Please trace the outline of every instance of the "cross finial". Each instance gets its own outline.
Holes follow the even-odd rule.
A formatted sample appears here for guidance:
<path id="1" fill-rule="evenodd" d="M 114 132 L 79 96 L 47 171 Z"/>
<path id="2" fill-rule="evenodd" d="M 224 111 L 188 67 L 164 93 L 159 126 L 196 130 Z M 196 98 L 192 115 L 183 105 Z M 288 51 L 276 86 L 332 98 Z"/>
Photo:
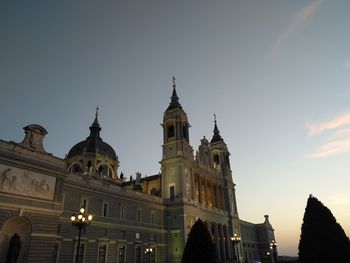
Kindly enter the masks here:
<path id="1" fill-rule="evenodd" d="M 176 86 L 175 79 L 174 75 L 172 78 L 173 88 L 177 87 Z"/>
<path id="2" fill-rule="evenodd" d="M 216 124 L 217 119 L 216 121 L 216 114 L 214 112 L 214 121 Z"/>

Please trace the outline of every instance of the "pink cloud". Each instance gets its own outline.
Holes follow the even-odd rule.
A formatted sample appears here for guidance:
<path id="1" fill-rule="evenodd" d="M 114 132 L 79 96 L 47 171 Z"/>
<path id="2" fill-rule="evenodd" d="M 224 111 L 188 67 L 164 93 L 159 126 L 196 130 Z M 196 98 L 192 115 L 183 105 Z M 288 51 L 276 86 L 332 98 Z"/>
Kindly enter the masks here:
<path id="1" fill-rule="evenodd" d="M 333 139 L 341 139 L 345 137 L 350 137 L 350 128 L 343 128 L 345 129 L 340 129 L 335 131 L 334 134 Z"/>
<path id="2" fill-rule="evenodd" d="M 333 130 L 350 124 L 350 112 L 348 112 L 334 118 L 333 119 L 326 122 L 318 123 L 307 123 L 306 126 L 308 130 L 308 137 L 310 137 L 323 132 L 327 130 Z"/>
<path id="3" fill-rule="evenodd" d="M 350 151 L 350 139 L 346 139 L 344 140 L 339 140 L 328 142 L 312 153 L 306 156 L 306 158 L 314 159 L 318 159 L 329 156 L 332 156 L 348 152 Z"/>
<path id="4" fill-rule="evenodd" d="M 301 9 L 293 15 L 287 27 L 278 37 L 272 48 L 272 53 L 273 53 L 280 48 L 280 46 L 284 43 L 288 36 L 298 29 L 300 27 L 309 19 L 313 16 L 319 7 L 320 5 L 324 0 L 318 0 L 312 2 Z"/>

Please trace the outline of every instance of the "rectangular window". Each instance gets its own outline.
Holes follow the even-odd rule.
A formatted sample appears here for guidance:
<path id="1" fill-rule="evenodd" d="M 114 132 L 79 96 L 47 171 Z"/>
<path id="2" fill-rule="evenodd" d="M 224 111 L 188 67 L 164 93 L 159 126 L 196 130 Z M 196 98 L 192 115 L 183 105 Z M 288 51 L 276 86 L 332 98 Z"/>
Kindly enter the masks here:
<path id="1" fill-rule="evenodd" d="M 141 222 L 142 220 L 142 211 L 139 209 L 137 209 L 136 214 L 136 218 L 137 222 Z"/>
<path id="2" fill-rule="evenodd" d="M 105 244 L 101 244 L 100 246 L 99 244 L 98 251 L 98 263 L 106 263 L 107 253 L 107 245 Z"/>
<path id="3" fill-rule="evenodd" d="M 118 258 L 118 263 L 125 263 L 126 256 L 125 255 L 126 248 L 125 244 L 121 244 L 119 245 Z"/>
<path id="4" fill-rule="evenodd" d="M 151 224 L 156 224 L 156 214 L 153 210 L 151 213 Z"/>
<path id="5" fill-rule="evenodd" d="M 102 215 L 103 217 L 107 217 L 108 216 L 109 208 L 109 204 L 107 202 L 103 202 L 102 205 Z"/>
<path id="6" fill-rule="evenodd" d="M 169 188 L 169 195 L 171 196 L 169 196 L 171 200 L 174 200 L 175 198 L 176 193 L 175 192 L 175 185 L 170 185 Z"/>
<path id="7" fill-rule="evenodd" d="M 86 244 L 85 243 L 81 243 L 80 246 L 79 250 L 78 263 L 84 263 L 84 259 L 85 251 Z M 75 244 L 75 249 L 73 261 L 75 263 L 77 252 L 77 241 Z"/>
<path id="8" fill-rule="evenodd" d="M 121 206 L 120 209 L 120 218 L 121 220 L 125 220 L 126 216 L 125 218 L 125 207 Z"/>
<path id="9" fill-rule="evenodd" d="M 141 260 L 142 253 L 141 252 L 141 247 L 140 245 L 136 245 L 135 248 L 135 263 L 139 263 L 143 262 Z"/>

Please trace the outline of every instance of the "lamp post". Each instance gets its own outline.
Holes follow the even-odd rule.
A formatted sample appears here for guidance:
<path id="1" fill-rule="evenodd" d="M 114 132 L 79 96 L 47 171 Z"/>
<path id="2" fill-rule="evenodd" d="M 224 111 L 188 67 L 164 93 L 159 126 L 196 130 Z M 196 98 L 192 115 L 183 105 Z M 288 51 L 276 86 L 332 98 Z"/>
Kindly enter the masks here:
<path id="1" fill-rule="evenodd" d="M 146 248 L 145 249 L 145 254 L 148 254 L 149 258 L 149 263 L 151 263 L 151 255 L 153 251 L 153 248 L 152 247 L 148 247 Z"/>
<path id="2" fill-rule="evenodd" d="M 238 263 L 239 260 L 238 257 L 239 259 L 238 255 L 238 251 L 237 246 L 240 241 L 241 241 L 241 239 L 236 233 L 230 238 L 233 244 L 236 257 L 236 262 Z"/>
<path id="3" fill-rule="evenodd" d="M 90 224 L 93 218 L 94 217 L 90 214 L 88 215 L 85 210 L 86 209 L 82 207 L 81 209 L 80 207 L 79 213 L 71 216 L 71 221 L 72 225 L 77 227 L 79 231 L 77 249 L 76 254 L 76 258 L 75 262 L 78 263 L 79 258 L 79 254 L 81 235 L 82 229 L 86 227 L 89 223 Z"/>
<path id="4" fill-rule="evenodd" d="M 277 248 L 276 250 L 277 246 L 277 242 L 274 240 L 273 239 L 270 243 L 270 247 L 272 251 L 274 262 L 275 263 L 277 263 Z"/>

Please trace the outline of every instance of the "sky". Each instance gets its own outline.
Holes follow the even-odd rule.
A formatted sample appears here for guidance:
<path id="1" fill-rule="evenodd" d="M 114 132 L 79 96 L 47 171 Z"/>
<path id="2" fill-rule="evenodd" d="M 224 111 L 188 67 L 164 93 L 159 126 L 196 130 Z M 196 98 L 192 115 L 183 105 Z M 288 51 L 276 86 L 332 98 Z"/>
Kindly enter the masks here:
<path id="1" fill-rule="evenodd" d="M 99 120 L 102 127 L 101 137 L 115 149 L 120 161 L 119 171 L 128 176 L 140 171 L 144 176 L 160 172 L 162 134 L 161 121 L 171 97 L 171 78 L 175 75 L 178 95 L 191 125 L 190 142 L 196 150 L 202 137 L 211 138 L 213 129 L 213 113 L 217 116 L 218 126 L 222 136 L 229 147 L 240 219 L 261 224 L 268 213 L 273 225 L 280 255 L 296 255 L 303 215 L 309 194 L 314 195 L 328 207 L 346 232 L 350 236 L 350 102 L 350 50 L 349 17 L 350 4 L 349 0 L 246 0 L 216 1 L 206 0 L 172 1 L 168 0 L 82 1 L 0 1 L 0 89 L 1 93 L 0 114 L 0 140 L 20 142 L 24 137 L 23 127 L 32 123 L 41 124 L 48 132 L 45 141 L 45 150 L 63 159 L 71 147 L 88 136 L 88 128 L 93 121 L 96 105 L 100 107 Z"/>

